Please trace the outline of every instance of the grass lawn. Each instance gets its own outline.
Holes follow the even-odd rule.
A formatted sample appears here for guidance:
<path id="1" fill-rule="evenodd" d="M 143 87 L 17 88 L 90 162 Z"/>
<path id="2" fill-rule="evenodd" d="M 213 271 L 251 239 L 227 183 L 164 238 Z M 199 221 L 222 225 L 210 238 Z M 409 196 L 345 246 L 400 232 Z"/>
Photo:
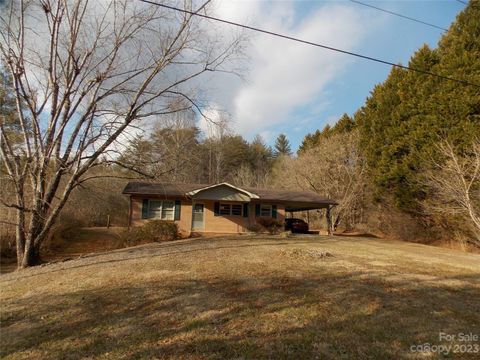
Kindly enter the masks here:
<path id="1" fill-rule="evenodd" d="M 311 236 L 289 238 L 236 236 L 230 237 L 192 239 L 129 248 L 7 274 L 0 276 L 1 325 L 0 358 L 5 359 L 436 359 L 446 358 L 469 359 L 480 358 L 480 341 L 459 341 L 458 333 L 480 334 L 480 256 L 423 245 L 378 239 Z M 458 353 L 443 354 L 411 352 L 411 346 L 426 344 L 435 345 L 457 345 Z M 453 342 L 438 339 L 440 332 L 457 336 Z M 477 349 L 478 353 L 465 353 Z"/>

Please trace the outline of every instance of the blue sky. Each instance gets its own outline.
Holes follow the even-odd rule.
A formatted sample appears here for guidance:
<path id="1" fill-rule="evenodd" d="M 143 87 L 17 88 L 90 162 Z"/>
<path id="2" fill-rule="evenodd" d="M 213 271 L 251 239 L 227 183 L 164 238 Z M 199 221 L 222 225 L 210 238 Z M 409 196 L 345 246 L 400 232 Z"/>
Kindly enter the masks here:
<path id="1" fill-rule="evenodd" d="M 334 122 L 344 113 L 353 114 L 364 102 L 376 83 L 383 82 L 390 70 L 389 66 L 275 38 L 252 33 L 246 51 L 244 80 L 222 75 L 211 81 L 215 88 L 208 96 L 213 111 L 226 111 L 229 115 L 232 129 L 249 139 L 260 133 L 268 143 L 272 145 L 278 133 L 286 133 L 295 151 L 305 135 Z M 230 20 L 382 59 L 392 62 L 407 64 L 411 54 L 425 43 L 434 48 L 444 31 L 388 14 L 348 1 L 264 1 L 228 0 L 215 2 L 215 15 Z M 465 5 L 455 0 L 431 1 L 361 1 L 366 3 L 443 27 L 447 29 Z M 224 31 L 233 31 L 225 27 Z"/>

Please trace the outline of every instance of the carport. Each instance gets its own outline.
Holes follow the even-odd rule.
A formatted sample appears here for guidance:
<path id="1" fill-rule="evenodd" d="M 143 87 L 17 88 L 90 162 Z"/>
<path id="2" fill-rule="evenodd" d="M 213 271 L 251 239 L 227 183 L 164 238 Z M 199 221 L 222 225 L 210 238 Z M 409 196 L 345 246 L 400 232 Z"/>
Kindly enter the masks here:
<path id="1" fill-rule="evenodd" d="M 331 236 L 333 233 L 333 223 L 331 213 L 332 208 L 338 205 L 336 201 L 330 198 L 322 196 L 312 191 L 298 191 L 276 190 L 266 189 L 244 188 L 250 191 L 254 192 L 259 195 L 262 199 L 281 200 L 285 205 L 285 212 L 292 215 L 296 212 L 326 209 L 326 215 L 328 232 Z M 308 221 L 309 223 L 309 214 L 307 211 Z"/>
<path id="2" fill-rule="evenodd" d="M 315 203 L 297 202 L 293 202 L 285 203 L 285 211 L 291 215 L 291 217 L 295 217 L 292 215 L 296 212 L 302 212 L 307 211 L 307 223 L 310 223 L 310 210 L 317 210 L 326 209 L 326 215 L 328 231 L 329 235 L 333 235 L 333 223 L 331 213 L 331 209 L 337 205 L 337 202 L 332 201 L 328 203 L 323 202 Z"/>

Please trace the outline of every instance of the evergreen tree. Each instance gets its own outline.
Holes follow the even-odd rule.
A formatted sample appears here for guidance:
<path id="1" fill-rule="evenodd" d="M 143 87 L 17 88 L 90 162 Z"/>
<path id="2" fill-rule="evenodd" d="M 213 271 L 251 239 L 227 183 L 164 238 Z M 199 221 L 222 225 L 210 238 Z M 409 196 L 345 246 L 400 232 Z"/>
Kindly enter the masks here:
<path id="1" fill-rule="evenodd" d="M 417 202 L 427 196 L 426 189 L 421 186 L 422 169 L 428 159 L 438 159 L 435 146 L 442 139 L 447 139 L 456 146 L 457 152 L 467 148 L 474 138 L 480 136 L 480 93 L 477 87 L 465 85 L 419 73 L 397 68 L 393 68 L 387 80 L 374 88 L 364 107 L 355 114 L 355 119 L 360 129 L 362 150 L 367 161 L 371 176 L 380 193 L 392 194 L 398 206 L 405 211 L 415 212 Z M 441 40 L 437 49 L 431 49 L 425 45 L 412 56 L 409 66 L 418 69 L 466 80 L 475 83 L 480 83 L 480 22 L 480 9 L 477 2 L 471 2 L 459 16 Z"/>
<path id="2" fill-rule="evenodd" d="M 328 123 L 321 131 L 317 130 L 312 134 L 307 134 L 304 138 L 299 148 L 299 153 L 302 153 L 308 150 L 319 146 L 322 140 L 329 138 L 333 135 L 350 133 L 356 126 L 355 120 L 346 114 L 343 114 L 341 118 L 337 121 L 332 128 Z"/>
<path id="3" fill-rule="evenodd" d="M 10 74 L 5 71 L 4 67 L 0 65 L 0 119 L 3 131 L 6 132 L 10 141 L 10 146 L 18 146 L 23 143 L 21 127 L 17 112 L 15 92 Z M 21 107 L 25 106 L 22 102 Z M 30 127 L 28 122 L 26 126 Z"/>
<path id="4" fill-rule="evenodd" d="M 342 134 L 349 133 L 353 130 L 354 130 L 356 125 L 354 119 L 349 116 L 348 114 L 344 113 L 341 118 L 337 121 L 330 131 L 332 135 L 335 134 Z"/>
<path id="5" fill-rule="evenodd" d="M 290 143 L 285 134 L 281 133 L 277 138 L 274 146 L 275 150 L 274 151 L 275 157 L 284 156 L 291 156 L 292 154 Z"/>

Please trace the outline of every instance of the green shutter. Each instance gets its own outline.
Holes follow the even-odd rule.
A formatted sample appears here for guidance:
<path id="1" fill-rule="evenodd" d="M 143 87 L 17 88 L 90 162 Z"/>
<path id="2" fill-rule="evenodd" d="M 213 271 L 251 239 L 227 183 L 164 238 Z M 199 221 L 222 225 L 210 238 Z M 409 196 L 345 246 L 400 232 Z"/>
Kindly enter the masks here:
<path id="1" fill-rule="evenodd" d="M 214 215 L 217 216 L 219 215 L 220 208 L 220 204 L 219 202 L 215 202 L 214 205 Z"/>
<path id="2" fill-rule="evenodd" d="M 174 220 L 180 220 L 181 210 L 181 201 L 179 200 L 175 200 L 174 218 Z"/>
<path id="3" fill-rule="evenodd" d="M 272 205 L 272 216 L 273 218 L 277 218 L 277 205 Z"/>
<path id="4" fill-rule="evenodd" d="M 143 199 L 142 206 L 142 219 L 147 219 L 148 217 L 148 211 L 149 213 L 148 204 L 149 203 L 148 199 Z"/>
<path id="5" fill-rule="evenodd" d="M 255 207 L 255 213 L 257 217 L 260 216 L 260 204 L 256 204 Z"/>
<path id="6" fill-rule="evenodd" d="M 248 217 L 248 215 L 249 203 L 244 203 L 243 206 L 243 217 Z"/>

